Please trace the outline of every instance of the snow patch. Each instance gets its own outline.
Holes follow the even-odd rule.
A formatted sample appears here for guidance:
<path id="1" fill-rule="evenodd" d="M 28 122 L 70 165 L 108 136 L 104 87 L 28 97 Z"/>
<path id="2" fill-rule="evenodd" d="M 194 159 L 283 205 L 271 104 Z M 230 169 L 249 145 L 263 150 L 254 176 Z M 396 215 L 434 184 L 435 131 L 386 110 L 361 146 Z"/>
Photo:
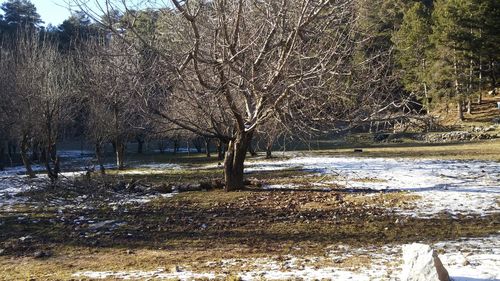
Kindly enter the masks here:
<path id="1" fill-rule="evenodd" d="M 156 170 L 175 169 L 180 169 L 181 167 L 180 165 L 171 163 L 151 163 L 149 164 L 141 164 L 136 167 L 141 168 L 146 168 Z"/>
<path id="2" fill-rule="evenodd" d="M 146 164 L 132 165 L 132 168 L 128 170 L 119 171 L 120 174 L 137 175 L 151 175 L 164 174 L 166 169 L 167 170 L 176 170 L 181 169 L 181 166 L 177 164 L 169 163 L 149 163 L 151 164 Z"/>
<path id="3" fill-rule="evenodd" d="M 145 204 L 150 202 L 155 199 L 162 198 L 170 198 L 174 196 L 179 193 L 165 193 L 161 194 L 151 194 L 135 196 L 131 197 L 130 195 L 124 196 L 123 197 L 123 198 L 111 203 L 108 204 L 111 206 L 115 206 L 134 204 L 140 205 L 141 204 Z"/>
<path id="4" fill-rule="evenodd" d="M 343 185 L 347 188 L 358 189 L 367 189 L 388 191 L 401 190 L 414 192 L 422 197 L 418 202 L 418 208 L 408 212 L 404 210 L 399 210 L 407 214 L 424 217 L 432 216 L 442 212 L 453 214 L 473 214 L 486 215 L 499 212 L 500 188 L 500 163 L 491 161 L 435 160 L 424 160 L 381 158 L 335 157 L 298 157 L 282 161 L 264 161 L 252 162 L 248 164 L 247 172 L 283 170 L 292 168 L 314 171 L 323 174 L 336 176 L 337 180 L 321 182 L 325 185 L 330 184 Z M 286 186 L 282 188 L 298 188 L 296 187 Z M 278 189 L 277 185 L 271 188 Z"/>
<path id="5" fill-rule="evenodd" d="M 209 262 L 206 265 L 216 272 L 231 272 L 238 275 L 243 280 L 288 280 L 297 278 L 305 280 L 346 280 L 397 281 L 401 272 L 402 250 L 402 245 L 387 245 L 380 247 L 374 247 L 354 248 L 347 245 L 337 245 L 327 249 L 325 255 L 316 257 L 294 256 L 240 259 L 231 259 Z M 456 240 L 437 243 L 431 246 L 434 249 L 439 249 L 445 253 L 438 255 L 452 278 L 456 281 L 475 281 L 498 280 L 500 276 L 500 235 L 488 237 Z M 164 268 L 153 271 L 87 271 L 74 273 L 73 277 L 82 277 L 98 279 L 112 278 L 117 279 L 175 279 L 186 280 L 200 278 L 212 279 L 228 277 L 223 274 L 216 274 L 212 272 L 202 273 L 180 270 L 175 270 L 167 273 Z M 356 256 L 365 256 L 370 258 L 371 263 L 354 268 L 335 266 L 335 264 Z M 328 263 L 328 266 L 321 266 Z"/>
<path id="6" fill-rule="evenodd" d="M 448 242 L 444 242 L 436 243 L 434 248 L 440 248 L 446 253 L 438 255 L 454 281 L 470 281 L 493 280 L 500 280 L 500 235 L 482 238 L 471 238 Z"/>
<path id="7" fill-rule="evenodd" d="M 82 277 L 94 279 L 107 279 L 111 278 L 116 279 L 149 279 L 153 278 L 158 279 L 172 279 L 179 280 L 208 279 L 214 279 L 219 276 L 214 273 L 197 273 L 189 271 L 174 272 L 172 273 L 167 272 L 161 268 L 156 270 L 150 271 L 138 271 L 140 270 L 132 271 L 87 271 L 74 273 L 72 276 L 75 277 Z"/>

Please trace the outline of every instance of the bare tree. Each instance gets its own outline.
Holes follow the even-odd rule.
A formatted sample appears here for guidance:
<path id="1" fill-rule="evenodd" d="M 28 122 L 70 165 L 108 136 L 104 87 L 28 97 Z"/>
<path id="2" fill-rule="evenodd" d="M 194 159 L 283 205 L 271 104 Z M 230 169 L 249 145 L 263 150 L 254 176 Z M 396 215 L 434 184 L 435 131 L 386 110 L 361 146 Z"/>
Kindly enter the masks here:
<path id="1" fill-rule="evenodd" d="M 35 125 L 31 114 L 34 103 L 31 103 L 28 95 L 28 91 L 20 81 L 22 81 L 21 66 L 24 61 L 20 57 L 16 57 L 17 49 L 17 41 L 11 38 L 11 40 L 2 40 L 1 58 L 2 86 L 0 92 L 2 95 L 2 107 L 4 129 L 5 133 L 9 133 L 9 138 L 20 144 L 21 153 L 21 157 L 26 168 L 27 175 L 31 177 L 35 177 L 28 154 L 31 141 L 34 135 L 32 129 Z"/>
<path id="2" fill-rule="evenodd" d="M 263 142 L 266 154 L 266 158 L 268 159 L 272 158 L 272 154 L 273 148 L 277 140 L 287 132 L 287 126 L 284 125 L 278 117 L 270 118 L 263 126 L 261 126 L 257 132 L 259 137 L 259 140 Z"/>
<path id="3" fill-rule="evenodd" d="M 2 75 L 6 75 L 10 78 L 5 84 L 2 93 L 10 95 L 5 99 L 5 106 L 2 111 L 7 112 L 10 119 L 9 132 L 11 138 L 15 139 L 20 143 L 21 157 L 26 168 L 27 174 L 31 177 L 36 176 L 31 167 L 29 151 L 34 149 L 34 144 L 38 144 L 43 154 L 43 160 L 49 177 L 53 180 L 57 179 L 59 171 L 59 160 L 57 153 L 56 146 L 60 130 L 66 123 L 71 121 L 73 110 L 75 104 L 70 83 L 73 68 L 69 59 L 65 56 L 59 53 L 55 44 L 45 37 L 40 38 L 40 34 L 31 29 L 21 30 L 9 41 L 10 44 L 2 46 Z"/>
<path id="4" fill-rule="evenodd" d="M 125 166 L 125 152 L 127 141 L 135 135 L 133 123 L 137 121 L 137 107 L 134 97 L 138 88 L 138 81 L 140 74 L 138 68 L 137 53 L 131 48 L 126 46 L 119 40 L 112 40 L 108 40 L 88 42 L 80 57 L 82 64 L 81 73 L 80 90 L 87 98 L 87 135 L 95 145 L 96 156 L 102 173 L 105 173 L 102 158 L 102 145 L 106 142 L 112 142 L 115 151 L 117 168 L 122 170 Z"/>
<path id="5" fill-rule="evenodd" d="M 147 104 L 152 111 L 178 126 L 203 137 L 219 139 L 227 144 L 224 166 L 226 191 L 244 188 L 243 171 L 246 153 L 254 132 L 276 114 L 286 115 L 293 126 L 312 132 L 317 131 L 327 122 L 331 128 L 337 124 L 332 121 L 341 118 L 348 122 L 361 103 L 364 111 L 380 109 L 374 91 L 360 90 L 358 79 L 371 81 L 371 77 L 354 73 L 353 66 L 368 66 L 370 60 L 356 61 L 355 55 L 357 39 L 354 28 L 356 10 L 351 0 L 327 0 L 259 1 L 245 0 L 187 1 L 171 0 L 175 9 L 160 9 L 153 36 L 143 36 L 135 25 L 132 14 L 124 1 L 96 1 L 102 9 L 96 13 L 89 10 L 84 1 L 75 1 L 96 20 L 99 13 L 119 10 L 124 14 L 132 15 L 125 26 L 107 25 L 115 34 L 126 33 L 125 40 L 133 45 L 139 42 L 154 51 L 164 63 L 163 70 L 169 73 L 168 90 L 156 94 Z"/>
<path id="6" fill-rule="evenodd" d="M 13 57 L 9 53 L 5 46 L 1 46 L 0 51 L 0 77 L 3 77 L 0 80 L 0 100 L 2 101 L 0 104 L 0 170 L 3 170 L 5 165 L 9 149 L 9 142 L 13 137 L 12 126 L 14 121 L 11 114 L 12 106 L 12 99 L 11 95 L 14 90 L 12 81 L 13 83 L 14 74 L 12 70 L 13 60 L 12 62 Z"/>
<path id="7" fill-rule="evenodd" d="M 43 159 L 49 178 L 53 180 L 57 179 L 59 171 L 59 159 L 57 155 L 56 145 L 58 140 L 58 134 L 63 126 L 72 119 L 73 108 L 76 103 L 73 99 L 71 84 L 72 66 L 70 60 L 65 56 L 59 53 L 55 44 L 45 37 L 41 38 L 36 31 L 30 29 L 26 30 L 19 30 L 9 46 L 5 46 L 2 62 L 3 73 L 8 72 L 9 80 L 6 84 L 4 90 L 10 96 L 5 100 L 7 106 L 6 110 L 11 119 L 10 128 L 10 133 L 13 138 L 17 139 L 20 144 L 22 160 L 30 177 L 36 176 L 31 167 L 29 152 L 35 143 L 39 144 L 44 155 Z"/>

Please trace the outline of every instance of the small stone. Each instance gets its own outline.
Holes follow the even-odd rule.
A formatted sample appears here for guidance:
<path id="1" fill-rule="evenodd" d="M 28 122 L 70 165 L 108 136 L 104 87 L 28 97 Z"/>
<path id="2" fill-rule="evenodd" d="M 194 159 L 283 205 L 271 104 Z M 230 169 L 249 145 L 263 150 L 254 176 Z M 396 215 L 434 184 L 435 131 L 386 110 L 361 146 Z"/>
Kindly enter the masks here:
<path id="1" fill-rule="evenodd" d="M 18 239 L 22 242 L 29 240 L 33 237 L 29 235 L 27 236 L 21 237 Z"/>
<path id="2" fill-rule="evenodd" d="M 343 259 L 340 257 L 335 257 L 333 260 L 334 263 L 338 264 L 343 263 Z"/>
<path id="3" fill-rule="evenodd" d="M 172 267 L 170 271 L 172 272 L 170 273 L 177 273 L 182 272 L 182 271 L 178 265 L 176 265 Z"/>
<path id="4" fill-rule="evenodd" d="M 116 221 L 112 220 L 105 220 L 107 221 L 103 221 L 98 223 L 94 223 L 89 225 L 89 228 L 95 230 L 103 227 L 113 223 Z"/>
<path id="5" fill-rule="evenodd" d="M 33 257 L 38 259 L 40 258 L 44 258 L 49 257 L 53 254 L 51 252 L 47 251 L 36 251 L 33 255 Z"/>

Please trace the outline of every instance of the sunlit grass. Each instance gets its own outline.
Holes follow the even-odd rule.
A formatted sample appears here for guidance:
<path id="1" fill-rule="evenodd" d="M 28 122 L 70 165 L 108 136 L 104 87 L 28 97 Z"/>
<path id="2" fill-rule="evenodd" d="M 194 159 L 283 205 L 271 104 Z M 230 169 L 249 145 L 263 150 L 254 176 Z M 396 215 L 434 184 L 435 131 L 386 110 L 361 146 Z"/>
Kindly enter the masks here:
<path id="1" fill-rule="evenodd" d="M 441 159 L 474 160 L 487 160 L 500 161 L 500 139 L 487 141 L 468 143 L 440 144 L 423 144 L 419 143 L 405 144 L 391 144 L 375 146 L 359 146 L 357 147 L 363 149 L 363 153 L 357 153 L 351 148 L 344 148 L 320 150 L 310 151 L 314 154 L 325 155 L 344 155 L 364 157 L 397 157 L 418 158 Z"/>

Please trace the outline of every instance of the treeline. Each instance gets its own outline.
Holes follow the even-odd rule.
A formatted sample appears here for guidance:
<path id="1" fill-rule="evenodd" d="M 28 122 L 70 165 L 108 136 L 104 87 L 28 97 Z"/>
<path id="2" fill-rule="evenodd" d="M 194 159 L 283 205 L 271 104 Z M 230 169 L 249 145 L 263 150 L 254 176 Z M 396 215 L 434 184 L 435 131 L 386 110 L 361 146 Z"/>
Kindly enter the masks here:
<path id="1" fill-rule="evenodd" d="M 470 114 L 472 100 L 481 103 L 483 91 L 497 88 L 497 82 L 500 40 L 500 2 L 493 0 L 438 0 L 427 3 L 423 2 L 410 3 L 404 11 L 400 26 L 392 35 L 392 41 L 396 50 L 396 56 L 398 64 L 398 70 L 401 74 L 401 82 L 407 91 L 413 92 L 424 98 L 425 106 L 430 109 L 434 106 L 430 101 L 435 100 L 435 104 L 443 103 L 446 107 L 449 101 L 456 101 L 458 110 L 458 118 L 463 119 L 463 111 L 466 106 Z"/>
<path id="2" fill-rule="evenodd" d="M 217 144 L 220 158 L 224 158 L 226 190 L 243 188 L 243 161 L 256 139 L 263 143 L 269 157 L 274 142 L 283 135 L 312 137 L 378 123 L 391 124 L 412 115 L 424 116 L 428 111 L 453 104 L 458 105 L 460 118 L 468 103 L 480 101 L 482 91 L 495 89 L 498 69 L 498 2 L 493 0 L 461 1 L 356 0 L 322 1 L 172 1 L 173 7 L 147 7 L 133 11 L 121 1 L 110 1 L 105 11 L 88 9 L 84 1 L 72 1 L 83 10 L 74 14 L 58 27 L 43 27 L 35 8 L 28 0 L 9 0 L 2 5 L 4 14 L 0 21 L 1 44 L 0 59 L 0 137 L 2 158 L 18 146 L 29 176 L 35 176 L 29 165 L 34 160 L 44 163 L 50 178 L 57 179 L 60 165 L 56 147 L 64 134 L 94 143 L 96 158 L 103 172 L 102 150 L 105 143 L 113 143 L 118 168 L 124 168 L 125 147 L 132 139 L 142 144 L 145 139 L 189 139 L 207 146 L 212 142 Z"/>
<path id="3" fill-rule="evenodd" d="M 451 102 L 457 105 L 459 119 L 463 121 L 463 113 L 466 107 L 470 114 L 472 101 L 481 102 L 483 92 L 494 90 L 497 86 L 497 76 L 500 68 L 498 63 L 499 59 L 500 36 L 498 31 L 500 27 L 500 2 L 493 0 L 426 0 L 422 1 L 402 0 L 378 0 L 361 2 L 361 9 L 366 9 L 367 17 L 361 23 L 366 26 L 368 32 L 374 35 L 369 43 L 372 50 L 393 49 L 394 63 L 391 70 L 404 91 L 417 96 L 425 112 L 436 109 L 447 110 Z"/>

